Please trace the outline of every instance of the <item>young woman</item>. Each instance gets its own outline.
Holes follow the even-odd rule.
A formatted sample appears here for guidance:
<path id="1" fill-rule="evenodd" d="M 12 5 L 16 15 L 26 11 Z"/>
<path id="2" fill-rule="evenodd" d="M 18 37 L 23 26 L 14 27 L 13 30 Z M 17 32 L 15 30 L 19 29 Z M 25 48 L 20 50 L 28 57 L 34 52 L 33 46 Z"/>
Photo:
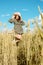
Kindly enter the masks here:
<path id="1" fill-rule="evenodd" d="M 9 21 L 10 23 L 14 23 L 14 25 L 15 37 L 15 38 L 19 40 L 23 37 L 21 35 L 23 34 L 23 30 L 22 26 L 26 25 L 25 24 L 24 21 L 23 21 L 20 13 L 19 12 L 15 12 L 17 13 L 14 13 L 12 17 Z"/>

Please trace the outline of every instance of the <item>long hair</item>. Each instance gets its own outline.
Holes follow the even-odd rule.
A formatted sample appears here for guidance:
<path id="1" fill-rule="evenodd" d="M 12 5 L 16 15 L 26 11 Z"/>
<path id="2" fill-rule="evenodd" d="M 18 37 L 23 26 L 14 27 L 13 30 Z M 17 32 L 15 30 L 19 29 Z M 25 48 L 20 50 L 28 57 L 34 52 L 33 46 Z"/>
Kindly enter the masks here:
<path id="1" fill-rule="evenodd" d="M 17 21 L 20 21 L 21 19 L 21 17 L 17 14 L 14 15 L 15 20 L 17 15 L 19 18 Z"/>

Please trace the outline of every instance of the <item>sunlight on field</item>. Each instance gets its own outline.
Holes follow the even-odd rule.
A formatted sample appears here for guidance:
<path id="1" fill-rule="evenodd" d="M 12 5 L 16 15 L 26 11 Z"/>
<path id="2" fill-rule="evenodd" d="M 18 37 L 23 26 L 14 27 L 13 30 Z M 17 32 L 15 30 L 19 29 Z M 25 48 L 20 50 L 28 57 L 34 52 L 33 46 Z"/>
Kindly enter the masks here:
<path id="1" fill-rule="evenodd" d="M 43 38 L 41 36 L 38 31 L 35 32 L 33 33 L 32 32 L 27 32 L 22 35 L 22 41 L 20 41 L 18 47 L 16 46 L 16 43 L 14 38 L 14 32 L 12 32 L 10 33 L 10 32 L 2 32 L 2 33 L 0 32 L 0 65 L 17 65 L 18 62 L 18 65 L 20 64 L 20 61 L 21 63 L 26 61 L 26 64 L 28 64 L 28 65 L 33 65 L 34 64 L 35 65 L 36 64 L 36 65 L 39 65 L 41 63 L 41 65 L 43 65 Z M 21 57 L 21 59 L 19 61 L 17 60 L 17 56 L 20 58 Z M 24 55 L 24 56 L 21 55 Z M 23 58 L 24 57 L 24 59 Z M 24 64 L 25 65 L 25 63 Z M 22 57 L 21 56 L 22 56 Z"/>
<path id="2" fill-rule="evenodd" d="M 9 30 L 5 28 L 7 28 L 6 25 L 7 24 L 2 25 L 1 21 L 0 23 L 0 27 L 1 26 L 4 26 L 5 30 L 1 31 L 0 32 L 0 65 L 43 65 L 43 16 L 41 12 L 40 12 L 41 18 L 41 23 L 42 21 L 41 26 L 41 28 L 38 23 L 40 23 L 38 21 L 38 17 L 34 18 L 36 19 L 30 19 L 32 20 L 30 21 L 29 19 L 28 22 L 26 26 L 26 31 L 23 33 L 22 38 L 19 42 L 17 47 L 17 44 L 15 38 L 15 34 L 14 30 L 11 30 L 7 31 Z M 33 28 L 30 28 L 30 25 L 31 21 L 33 22 L 31 23 L 35 25 L 34 26 Z M 40 11 L 40 7 L 39 10 Z"/>

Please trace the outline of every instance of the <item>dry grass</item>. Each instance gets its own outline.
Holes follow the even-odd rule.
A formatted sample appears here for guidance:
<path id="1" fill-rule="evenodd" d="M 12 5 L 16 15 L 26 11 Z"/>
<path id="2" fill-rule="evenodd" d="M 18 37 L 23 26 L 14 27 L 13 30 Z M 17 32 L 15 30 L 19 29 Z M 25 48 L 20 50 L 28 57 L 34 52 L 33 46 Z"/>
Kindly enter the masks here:
<path id="1" fill-rule="evenodd" d="M 27 65 L 27 64 L 30 65 L 40 65 L 41 62 L 41 65 L 43 65 L 43 39 L 37 30 L 37 33 L 33 33 L 29 32 L 23 34 L 22 37 L 22 41 L 20 41 L 18 47 L 16 46 L 15 39 L 13 41 L 14 35 L 13 31 L 12 33 L 5 32 L 3 33 L 4 32 L 0 33 L 0 65 L 17 65 L 18 62 L 18 65 L 22 65 L 20 64 Z M 17 57 L 18 57 L 18 58 L 17 59 Z M 20 59 L 20 60 L 19 61 L 19 59 Z M 24 63 L 25 64 L 23 64 L 23 63 Z"/>
<path id="2" fill-rule="evenodd" d="M 38 27 L 38 23 L 36 22 L 35 21 L 36 25 L 36 28 L 38 28 L 33 30 L 35 31 L 31 31 L 29 30 L 30 28 L 30 24 L 29 22 L 27 26 L 28 30 L 28 31 L 23 34 L 22 36 L 22 40 L 19 41 L 18 46 L 16 46 L 16 42 L 14 37 L 15 35 L 14 31 L 11 31 L 7 32 L 9 31 L 1 32 L 0 33 L 0 65 L 43 65 L 43 31 Z M 6 27 L 6 26 L 5 25 L 5 27 Z"/>

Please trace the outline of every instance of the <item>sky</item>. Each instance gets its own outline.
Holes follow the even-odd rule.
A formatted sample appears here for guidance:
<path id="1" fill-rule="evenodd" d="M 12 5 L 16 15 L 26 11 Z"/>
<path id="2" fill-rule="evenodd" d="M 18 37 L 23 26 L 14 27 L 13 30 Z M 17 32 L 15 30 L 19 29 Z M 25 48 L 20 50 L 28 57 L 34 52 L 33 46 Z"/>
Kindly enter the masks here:
<path id="1" fill-rule="evenodd" d="M 13 28 L 14 25 L 9 23 L 8 20 L 12 17 L 13 13 L 18 12 L 20 12 L 22 16 L 22 19 L 26 21 L 27 23 L 28 20 L 37 16 L 39 16 L 38 7 L 39 5 L 41 9 L 43 12 L 43 0 L 0 0 L 0 22 L 5 23 L 6 23 L 8 28 L 11 29 L 9 28 Z M 3 27 L 0 27 L 1 30 Z"/>

